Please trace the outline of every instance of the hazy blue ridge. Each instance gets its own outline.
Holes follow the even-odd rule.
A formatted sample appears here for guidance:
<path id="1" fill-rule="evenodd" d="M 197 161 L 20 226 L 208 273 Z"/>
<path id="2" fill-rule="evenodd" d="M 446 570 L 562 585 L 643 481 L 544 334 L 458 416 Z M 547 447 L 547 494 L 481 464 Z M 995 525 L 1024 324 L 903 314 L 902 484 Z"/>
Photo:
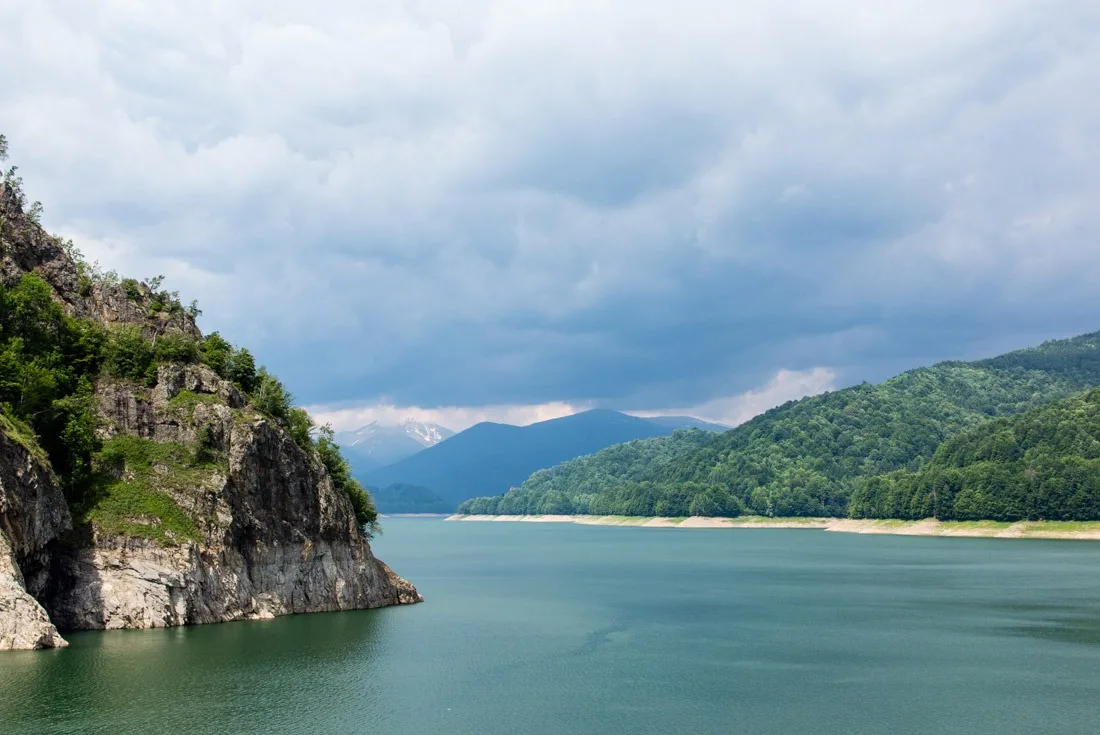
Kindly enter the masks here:
<path id="1" fill-rule="evenodd" d="M 537 470 L 623 442 L 671 434 L 675 428 L 611 410 L 597 409 L 521 427 L 487 422 L 478 424 L 438 444 L 391 465 L 365 474 L 363 478 L 370 486 L 383 487 L 398 483 L 411 484 L 429 488 L 445 500 L 456 505 L 471 497 L 503 493 L 522 482 Z M 675 426 L 684 423 L 683 418 L 670 422 Z"/>
<path id="2" fill-rule="evenodd" d="M 375 501 L 375 505 L 379 512 L 385 514 L 438 514 L 454 512 L 455 506 L 442 498 L 431 489 L 420 486 L 401 483 L 397 483 L 380 489 L 370 488 L 370 492 Z"/>

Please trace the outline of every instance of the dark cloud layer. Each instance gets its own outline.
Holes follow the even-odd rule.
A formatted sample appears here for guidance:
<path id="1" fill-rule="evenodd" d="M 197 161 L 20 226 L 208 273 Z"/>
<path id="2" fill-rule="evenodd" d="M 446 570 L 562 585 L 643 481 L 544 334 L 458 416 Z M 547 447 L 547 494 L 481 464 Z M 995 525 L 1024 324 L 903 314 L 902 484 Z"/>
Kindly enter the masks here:
<path id="1" fill-rule="evenodd" d="M 146 6 L 52 0 L 0 10 L 0 43 L 25 71 L 0 89 L 0 120 L 33 194 L 47 202 L 47 223 L 114 268 L 139 274 L 159 273 L 205 308 L 204 326 L 251 345 L 307 402 L 450 406 L 561 402 L 649 409 L 696 405 L 768 384 L 777 371 L 831 367 L 840 383 L 880 378 L 915 363 L 985 354 L 1100 327 L 1100 183 L 1100 101 L 1100 13 L 1086 3 L 974 0 L 890 3 L 755 3 L 719 11 L 713 3 L 400 3 L 198 2 Z"/>

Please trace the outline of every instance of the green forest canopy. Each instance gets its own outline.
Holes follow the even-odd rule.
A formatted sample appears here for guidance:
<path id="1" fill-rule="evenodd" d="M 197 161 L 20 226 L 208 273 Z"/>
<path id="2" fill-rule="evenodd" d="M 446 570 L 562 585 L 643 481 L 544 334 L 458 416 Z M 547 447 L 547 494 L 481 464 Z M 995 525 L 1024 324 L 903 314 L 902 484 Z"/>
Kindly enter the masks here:
<path id="1" fill-rule="evenodd" d="M 872 478 L 853 493 L 849 513 L 856 518 L 892 518 L 915 519 L 934 517 L 943 520 L 1100 520 L 1100 389 L 1093 389 L 1085 394 L 1007 418 L 991 421 L 945 441 L 920 473 L 903 470 Z"/>
<path id="2" fill-rule="evenodd" d="M 639 461 L 626 463 L 618 446 L 538 473 L 502 497 L 472 499 L 458 508 L 463 513 L 578 513 L 632 515 L 736 515 L 747 512 L 768 516 L 846 516 L 853 492 L 873 477 L 901 470 L 920 471 L 946 439 L 996 418 L 1014 415 L 1070 396 L 1100 384 L 1100 333 L 1093 333 L 975 362 L 947 362 L 907 372 L 877 385 L 864 384 L 784 404 L 732 430 L 703 442 L 684 434 L 638 442 L 628 453 Z"/>
<path id="3" fill-rule="evenodd" d="M 93 400 L 93 383 L 100 375 L 146 383 L 155 382 L 157 366 L 169 363 L 203 363 L 244 392 L 253 406 L 286 428 L 302 449 L 316 454 L 328 469 L 337 488 L 347 492 L 360 522 L 372 527 L 378 519 L 370 497 L 354 479 L 327 429 L 314 436 L 312 421 L 304 409 L 292 407 L 292 397 L 279 380 L 262 368 L 257 369 L 249 351 L 233 347 L 216 332 L 199 341 L 180 334 L 162 334 L 154 341 L 143 336 L 140 327 L 128 325 L 107 330 L 92 320 L 67 315 L 53 298 L 49 285 L 37 276 L 28 273 L 13 288 L 0 287 L 0 429 L 51 464 L 75 510 L 81 510 L 90 488 L 98 484 L 97 468 L 103 464 L 103 446 L 96 433 L 98 419 Z M 150 300 L 153 308 L 180 308 L 177 300 L 166 298 Z"/>

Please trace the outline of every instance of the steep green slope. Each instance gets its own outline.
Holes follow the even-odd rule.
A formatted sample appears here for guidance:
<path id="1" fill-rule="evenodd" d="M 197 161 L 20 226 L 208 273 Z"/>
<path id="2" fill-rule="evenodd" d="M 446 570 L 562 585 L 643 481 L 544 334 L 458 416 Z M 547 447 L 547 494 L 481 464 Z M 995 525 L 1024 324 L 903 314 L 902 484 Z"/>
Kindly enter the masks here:
<path id="1" fill-rule="evenodd" d="M 867 478 L 902 469 L 919 470 L 945 439 L 994 418 L 1016 414 L 1100 384 L 1100 333 L 1093 333 L 975 362 L 947 362 L 910 371 L 878 385 L 864 384 L 782 405 L 688 452 L 676 451 L 677 458 L 634 472 L 625 491 L 621 472 L 597 465 L 591 473 L 574 474 L 570 488 L 554 488 L 534 482 L 526 503 L 527 511 L 546 505 L 538 495 L 561 490 L 576 507 L 582 494 L 615 499 L 595 504 L 603 512 L 655 515 L 660 507 L 683 507 L 679 498 L 687 487 L 708 495 L 731 515 L 746 510 L 763 515 L 847 515 L 850 493 Z"/>
<path id="2" fill-rule="evenodd" d="M 368 473 L 365 478 L 369 486 L 382 487 L 402 483 L 430 488 L 453 507 L 470 498 L 504 492 L 518 485 L 536 471 L 622 442 L 671 434 L 674 428 L 610 410 L 597 409 L 523 426 L 516 426 L 485 422 L 469 428 L 444 441 L 385 468 Z"/>
<path id="3" fill-rule="evenodd" d="M 638 515 L 631 512 L 631 505 L 646 493 L 639 483 L 656 469 L 686 455 L 713 439 L 713 433 L 697 429 L 686 429 L 668 436 L 637 440 L 611 446 L 594 454 L 576 458 L 553 467 L 536 472 L 519 487 L 511 490 L 502 497 L 479 497 L 462 503 L 458 512 L 472 514 L 609 514 Z M 657 506 L 656 513 L 663 515 L 687 515 L 692 498 L 687 496 L 689 489 L 669 500 L 676 506 L 666 504 Z"/>
<path id="4" fill-rule="evenodd" d="M 904 470 L 871 479 L 853 493 L 850 510 L 853 517 L 918 519 L 932 516 L 944 520 L 1100 520 L 1100 388 L 1083 395 L 1032 410 L 1013 417 L 991 421 L 945 441 L 922 472 L 914 473 Z"/>

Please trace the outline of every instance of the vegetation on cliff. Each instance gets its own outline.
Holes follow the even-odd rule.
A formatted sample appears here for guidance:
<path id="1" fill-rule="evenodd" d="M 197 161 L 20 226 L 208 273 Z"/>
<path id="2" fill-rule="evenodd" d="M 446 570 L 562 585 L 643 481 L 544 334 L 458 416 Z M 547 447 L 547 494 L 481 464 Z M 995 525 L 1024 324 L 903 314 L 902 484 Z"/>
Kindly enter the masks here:
<path id="1" fill-rule="evenodd" d="M 560 512 L 635 515 L 737 515 L 743 511 L 765 516 L 846 516 L 852 493 L 871 478 L 900 470 L 919 472 L 946 439 L 995 418 L 1014 415 L 1100 384 L 1100 332 L 974 362 L 949 362 L 913 370 L 878 385 L 865 384 L 785 404 L 696 446 L 683 446 L 692 440 L 683 435 L 640 442 L 634 453 L 675 456 L 666 460 L 621 464 L 615 451 L 606 451 L 538 473 L 501 498 L 474 500 L 460 507 L 459 512 L 496 512 L 515 514 Z"/>
<path id="2" fill-rule="evenodd" d="M 79 519 L 95 521 L 111 533 L 144 535 L 159 540 L 194 537 L 195 527 L 183 521 L 170 497 L 157 489 L 176 481 L 197 481 L 226 460 L 211 453 L 201 430 L 193 446 L 158 444 L 131 437 L 103 441 L 94 388 L 106 380 L 148 387 L 155 384 L 161 365 L 204 365 L 240 391 L 252 408 L 284 428 L 302 450 L 322 462 L 337 489 L 347 494 L 359 524 L 376 531 L 378 515 L 370 497 L 351 474 L 327 427 L 317 430 L 305 409 L 294 406 L 291 394 L 278 379 L 256 363 L 247 349 L 236 347 L 216 333 L 202 337 L 193 321 L 200 312 L 195 302 L 184 308 L 177 293 L 164 290 L 159 276 L 144 282 L 123 278 L 87 262 L 73 244 L 45 235 L 39 227 L 40 204 L 28 205 L 15 167 L 10 167 L 0 183 L 0 233 L 7 257 L 14 243 L 44 241 L 76 270 L 76 292 L 59 294 L 44 277 L 27 271 L 0 284 L 0 430 L 49 461 Z M 118 293 L 131 319 L 125 323 L 107 323 L 84 315 L 70 305 L 91 297 L 96 291 Z M 180 404 L 211 399 L 182 393 L 174 399 Z M 0 161 L 7 158 L 7 141 L 0 135 Z"/>
<path id="3" fill-rule="evenodd" d="M 117 436 L 106 442 L 95 456 L 95 464 L 100 470 L 70 503 L 74 517 L 93 523 L 107 536 L 126 536 L 152 539 L 163 545 L 174 545 L 181 542 L 202 540 L 201 530 L 192 515 L 185 511 L 173 497 L 173 493 L 201 491 L 223 467 L 214 457 L 195 452 L 193 448 L 179 442 L 157 442 L 130 436 Z"/>

